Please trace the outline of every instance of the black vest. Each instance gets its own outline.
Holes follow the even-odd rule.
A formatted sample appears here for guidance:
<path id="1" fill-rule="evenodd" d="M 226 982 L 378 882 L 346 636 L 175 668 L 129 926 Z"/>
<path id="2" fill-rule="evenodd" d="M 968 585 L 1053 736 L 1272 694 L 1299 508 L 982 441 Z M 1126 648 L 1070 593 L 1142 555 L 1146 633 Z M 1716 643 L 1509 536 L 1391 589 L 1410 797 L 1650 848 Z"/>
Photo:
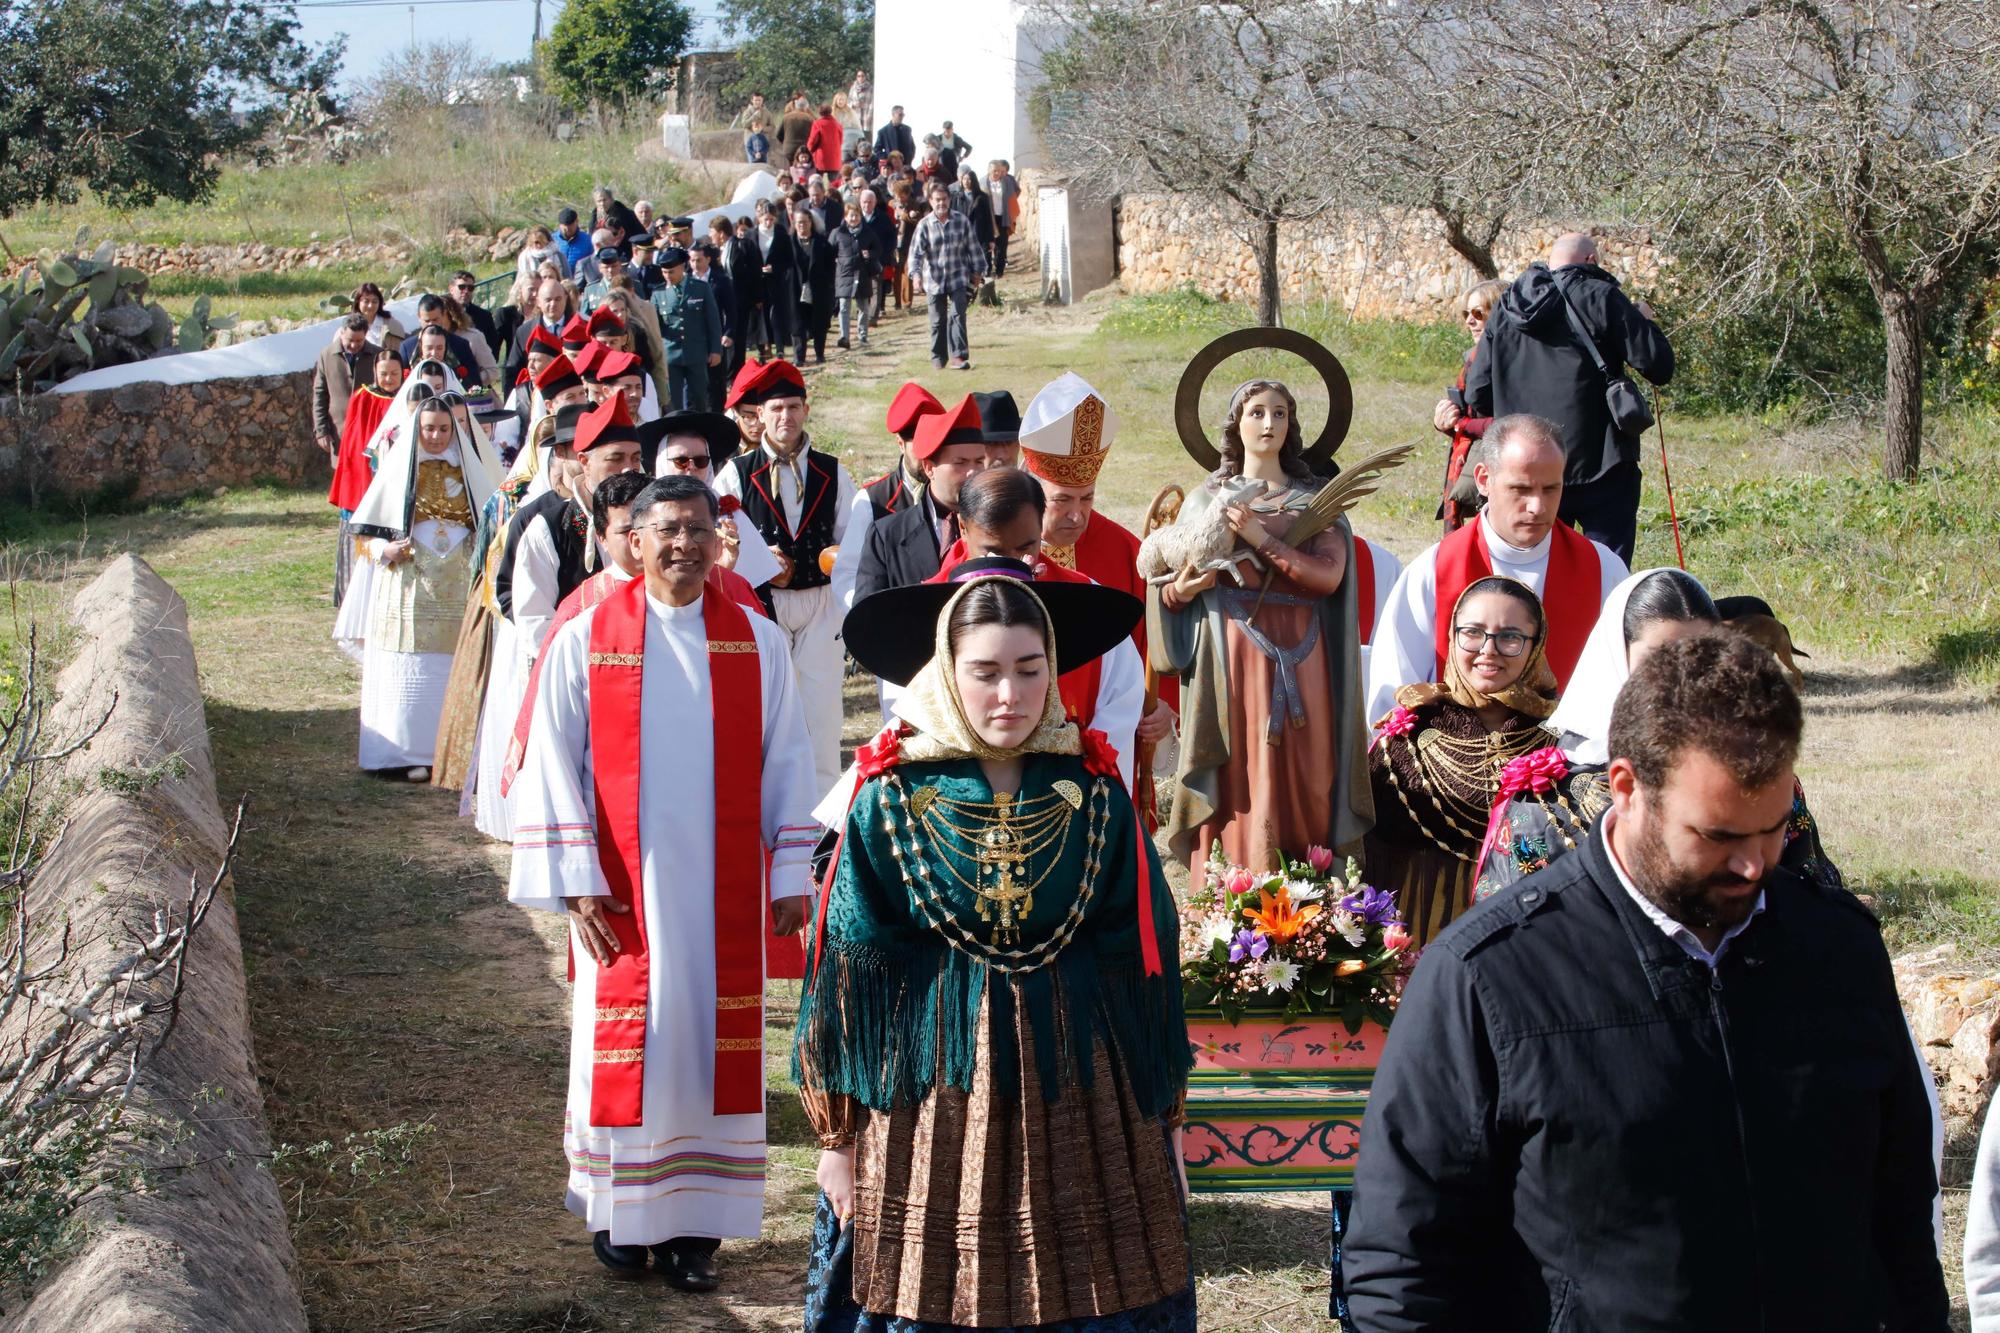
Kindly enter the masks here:
<path id="1" fill-rule="evenodd" d="M 837 460 L 808 447 L 804 457 L 806 472 L 800 525 L 796 533 L 788 527 L 778 498 L 776 464 L 762 448 L 735 456 L 729 461 L 735 472 L 745 515 L 772 549 L 781 553 L 791 561 L 792 573 L 786 590 L 802 590 L 830 584 L 830 576 L 820 569 L 820 553 L 833 545 L 839 493 Z"/>
<path id="2" fill-rule="evenodd" d="M 543 524 L 549 529 L 558 558 L 558 605 L 589 576 L 584 564 L 587 545 L 591 540 L 588 517 L 574 501 L 551 489 L 518 510 L 507 526 L 501 562 L 494 576 L 495 601 L 502 615 L 513 621 L 512 580 L 521 534 L 532 524 Z"/>
<path id="3" fill-rule="evenodd" d="M 875 520 L 879 521 L 916 503 L 922 487 L 912 483 L 900 465 L 872 481 L 864 488 L 870 500 Z"/>

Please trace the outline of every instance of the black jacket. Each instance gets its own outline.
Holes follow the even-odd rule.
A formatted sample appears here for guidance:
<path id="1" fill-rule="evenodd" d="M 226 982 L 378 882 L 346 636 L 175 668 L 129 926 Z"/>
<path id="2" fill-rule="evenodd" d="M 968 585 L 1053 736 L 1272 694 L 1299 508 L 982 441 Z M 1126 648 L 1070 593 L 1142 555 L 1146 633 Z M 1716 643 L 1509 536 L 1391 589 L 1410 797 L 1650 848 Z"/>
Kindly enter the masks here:
<path id="1" fill-rule="evenodd" d="M 737 322 L 736 291 L 734 280 L 729 273 L 712 262 L 705 277 L 713 292 L 721 324 L 723 336 L 734 339 Z"/>
<path id="2" fill-rule="evenodd" d="M 485 337 L 489 348 L 497 361 L 502 358 L 501 344 L 493 313 L 486 308 L 475 303 L 467 303 L 464 308 L 475 329 Z"/>
<path id="3" fill-rule="evenodd" d="M 870 247 L 873 251 L 873 258 L 880 264 L 889 264 L 896 251 L 899 237 L 897 225 L 889 208 L 879 203 L 872 216 L 864 215 L 862 225 L 864 232 L 872 233 L 873 239 Z"/>
<path id="4" fill-rule="evenodd" d="M 819 310 L 829 310 L 834 298 L 836 257 L 826 238 L 815 233 L 810 240 L 802 241 L 795 235 L 791 237 L 796 285 L 802 296 L 809 295 L 811 303 Z"/>
<path id="5" fill-rule="evenodd" d="M 844 224 L 829 233 L 827 240 L 835 255 L 833 291 L 836 298 L 871 298 L 882 268 L 884 251 L 880 237 L 875 231 L 865 226 L 850 229 Z M 862 251 L 866 250 L 870 253 L 864 259 Z"/>
<path id="6" fill-rule="evenodd" d="M 855 597 L 857 601 L 877 591 L 924 582 L 941 571 L 941 555 L 933 523 L 933 510 L 926 494 L 909 506 L 871 524 L 856 576 Z"/>
<path id="7" fill-rule="evenodd" d="M 1470 417 L 1492 417 L 1525 412 L 1549 419 L 1559 425 L 1568 454 L 1565 482 L 1574 486 L 1597 480 L 1620 465 L 1637 465 L 1640 441 L 1613 428 L 1605 400 L 1606 381 L 1574 335 L 1564 310 L 1564 296 L 1587 328 L 1612 374 L 1627 366 L 1655 384 L 1668 384 L 1674 371 L 1674 353 L 1658 326 L 1640 314 L 1612 276 L 1595 265 L 1574 265 L 1553 271 L 1537 262 L 1519 277 L 1497 303 L 1466 375 L 1465 397 Z"/>
<path id="8" fill-rule="evenodd" d="M 1931 1121 L 1920 1069 L 1876 922 L 1858 901 L 1775 868 L 1766 880 L 1766 908 L 1728 947 L 1715 974 L 1662 933 L 1614 878 L 1601 828 L 1576 852 L 1472 909 L 1426 950 L 1402 999 L 1363 1119 L 1353 1219 L 1342 1263 L 1352 1317 L 1363 1333 L 1429 1330 L 1709 1333 L 1873 1333 L 1878 1328 L 1944 1333 L 1949 1307 L 1932 1231 Z"/>
<path id="9" fill-rule="evenodd" d="M 875 137 L 874 156 L 884 163 L 892 151 L 901 151 L 906 166 L 915 167 L 916 148 L 913 130 L 907 123 L 900 125 L 890 122 L 879 127 Z"/>

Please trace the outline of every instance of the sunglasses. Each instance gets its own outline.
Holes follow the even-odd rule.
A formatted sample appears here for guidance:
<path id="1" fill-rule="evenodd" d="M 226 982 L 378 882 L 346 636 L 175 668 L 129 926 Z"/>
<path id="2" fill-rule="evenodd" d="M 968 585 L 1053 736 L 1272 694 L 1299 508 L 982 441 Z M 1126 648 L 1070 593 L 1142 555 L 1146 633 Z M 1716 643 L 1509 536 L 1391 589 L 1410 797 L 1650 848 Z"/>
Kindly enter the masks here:
<path id="1" fill-rule="evenodd" d="M 672 458 L 666 460 L 670 466 L 683 471 L 702 470 L 708 468 L 711 460 L 709 455 L 690 455 Z"/>

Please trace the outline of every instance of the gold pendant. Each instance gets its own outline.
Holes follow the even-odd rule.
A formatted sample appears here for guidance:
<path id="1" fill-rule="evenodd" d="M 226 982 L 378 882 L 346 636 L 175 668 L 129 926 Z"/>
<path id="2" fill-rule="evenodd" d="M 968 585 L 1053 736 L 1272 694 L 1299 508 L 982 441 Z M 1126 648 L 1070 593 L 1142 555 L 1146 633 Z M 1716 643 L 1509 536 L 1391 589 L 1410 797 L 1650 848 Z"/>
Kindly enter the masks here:
<path id="1" fill-rule="evenodd" d="M 1081 810 L 1083 802 L 1083 793 L 1079 785 L 1069 780 L 1059 780 L 1051 784 L 1052 788 L 1070 807 L 1074 811 Z"/>
<path id="2" fill-rule="evenodd" d="M 910 795 L 909 802 L 909 812 L 913 821 L 920 821 L 927 810 L 937 798 L 937 788 L 927 786 L 919 788 Z"/>

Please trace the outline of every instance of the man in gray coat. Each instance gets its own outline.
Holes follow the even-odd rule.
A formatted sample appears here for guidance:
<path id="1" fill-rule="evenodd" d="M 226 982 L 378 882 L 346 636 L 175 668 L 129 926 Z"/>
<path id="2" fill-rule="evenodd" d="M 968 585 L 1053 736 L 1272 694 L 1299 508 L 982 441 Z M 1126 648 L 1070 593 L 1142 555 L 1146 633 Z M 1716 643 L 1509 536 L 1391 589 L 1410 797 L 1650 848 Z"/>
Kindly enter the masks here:
<path id="1" fill-rule="evenodd" d="M 687 274 L 688 255 L 685 249 L 670 245 L 657 258 L 664 280 L 649 298 L 658 316 L 668 364 L 668 400 L 663 410 L 709 411 L 709 368 L 720 364 L 722 353 L 720 311 L 709 283 Z"/>
<path id="2" fill-rule="evenodd" d="M 351 314 L 340 320 L 333 341 L 321 352 L 315 366 L 312 385 L 312 417 L 315 442 L 327 453 L 330 463 L 337 457 L 348 404 L 354 390 L 373 381 L 375 358 L 381 349 L 367 339 L 371 322 L 360 314 Z"/>

